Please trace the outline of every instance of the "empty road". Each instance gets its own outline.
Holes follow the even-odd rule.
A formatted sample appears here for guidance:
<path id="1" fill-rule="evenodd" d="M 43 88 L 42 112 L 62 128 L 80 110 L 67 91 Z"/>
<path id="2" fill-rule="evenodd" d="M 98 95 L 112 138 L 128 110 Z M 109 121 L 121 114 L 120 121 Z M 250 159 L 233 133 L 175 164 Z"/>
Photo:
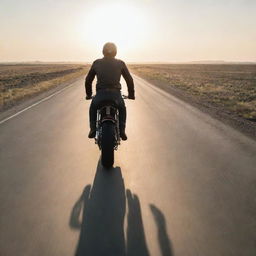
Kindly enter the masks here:
<path id="1" fill-rule="evenodd" d="M 6 121 L 0 123 L 0 256 L 73 256 L 124 255 L 147 256 L 256 256 L 256 143 L 238 132 L 135 76 L 136 101 L 126 101 L 128 113 L 127 129 L 128 141 L 122 143 L 115 155 L 115 168 L 109 171 L 104 170 L 99 163 L 100 153 L 93 140 L 87 139 L 88 129 L 88 110 L 90 102 L 84 100 L 84 79 L 78 80 L 60 93 L 34 106 Z"/>

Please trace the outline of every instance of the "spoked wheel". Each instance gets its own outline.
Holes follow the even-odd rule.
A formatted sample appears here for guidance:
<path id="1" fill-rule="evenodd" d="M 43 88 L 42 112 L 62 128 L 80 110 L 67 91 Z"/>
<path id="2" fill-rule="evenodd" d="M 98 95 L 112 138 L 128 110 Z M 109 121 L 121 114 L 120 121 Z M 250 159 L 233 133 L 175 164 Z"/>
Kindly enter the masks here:
<path id="1" fill-rule="evenodd" d="M 114 162 L 114 156 L 115 136 L 115 125 L 111 122 L 104 122 L 102 125 L 102 132 L 101 151 L 101 159 L 102 165 L 106 168 L 110 168 L 113 166 Z"/>

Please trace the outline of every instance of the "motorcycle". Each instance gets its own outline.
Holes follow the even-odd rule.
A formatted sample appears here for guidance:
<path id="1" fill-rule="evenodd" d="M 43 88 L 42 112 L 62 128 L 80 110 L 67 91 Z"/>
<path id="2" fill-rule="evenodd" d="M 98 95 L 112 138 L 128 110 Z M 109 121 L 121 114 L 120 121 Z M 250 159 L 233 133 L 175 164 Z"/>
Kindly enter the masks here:
<path id="1" fill-rule="evenodd" d="M 111 168 L 114 163 L 114 151 L 117 150 L 121 140 L 120 136 L 119 119 L 119 112 L 117 107 L 114 102 L 107 102 L 97 110 L 96 128 L 95 145 L 96 143 L 101 151 L 101 161 L 102 165 L 106 168 Z M 128 99 L 128 96 L 122 95 L 123 99 Z"/>

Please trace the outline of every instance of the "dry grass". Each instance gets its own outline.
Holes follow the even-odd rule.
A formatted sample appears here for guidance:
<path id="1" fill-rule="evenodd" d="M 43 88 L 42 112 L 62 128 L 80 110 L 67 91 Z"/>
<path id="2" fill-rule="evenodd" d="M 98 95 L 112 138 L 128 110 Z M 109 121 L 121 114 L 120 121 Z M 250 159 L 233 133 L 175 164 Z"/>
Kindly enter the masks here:
<path id="1" fill-rule="evenodd" d="M 0 65 L 0 110 L 5 109 L 13 105 L 17 102 L 24 99 L 40 93 L 49 89 L 57 86 L 60 84 L 76 78 L 80 76 L 85 75 L 88 70 L 88 66 L 84 65 L 68 64 L 49 64 L 27 65 L 20 64 L 16 65 Z"/>
<path id="2" fill-rule="evenodd" d="M 136 74 L 155 83 L 160 82 L 173 87 L 178 88 L 200 99 L 200 101 L 209 103 L 215 106 L 218 106 L 247 119 L 256 119 L 256 65 L 227 65 L 187 64 L 170 64 L 162 65 L 131 65 L 130 68 Z"/>

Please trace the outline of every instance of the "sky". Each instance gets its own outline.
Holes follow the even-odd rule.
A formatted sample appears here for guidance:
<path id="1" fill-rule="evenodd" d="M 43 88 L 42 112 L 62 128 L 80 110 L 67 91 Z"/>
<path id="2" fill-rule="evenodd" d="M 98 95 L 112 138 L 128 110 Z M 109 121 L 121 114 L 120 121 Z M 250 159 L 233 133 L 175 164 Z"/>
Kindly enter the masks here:
<path id="1" fill-rule="evenodd" d="M 256 0 L 250 0 L 120 0 L 116 1 L 110 0 L 1 0 L 0 7 L 0 62 L 13 61 L 66 61 L 89 62 L 101 57 L 103 44 L 108 41 L 116 43 L 118 50 L 117 57 L 129 62 L 178 62 L 212 60 L 237 61 L 256 61 Z"/>

